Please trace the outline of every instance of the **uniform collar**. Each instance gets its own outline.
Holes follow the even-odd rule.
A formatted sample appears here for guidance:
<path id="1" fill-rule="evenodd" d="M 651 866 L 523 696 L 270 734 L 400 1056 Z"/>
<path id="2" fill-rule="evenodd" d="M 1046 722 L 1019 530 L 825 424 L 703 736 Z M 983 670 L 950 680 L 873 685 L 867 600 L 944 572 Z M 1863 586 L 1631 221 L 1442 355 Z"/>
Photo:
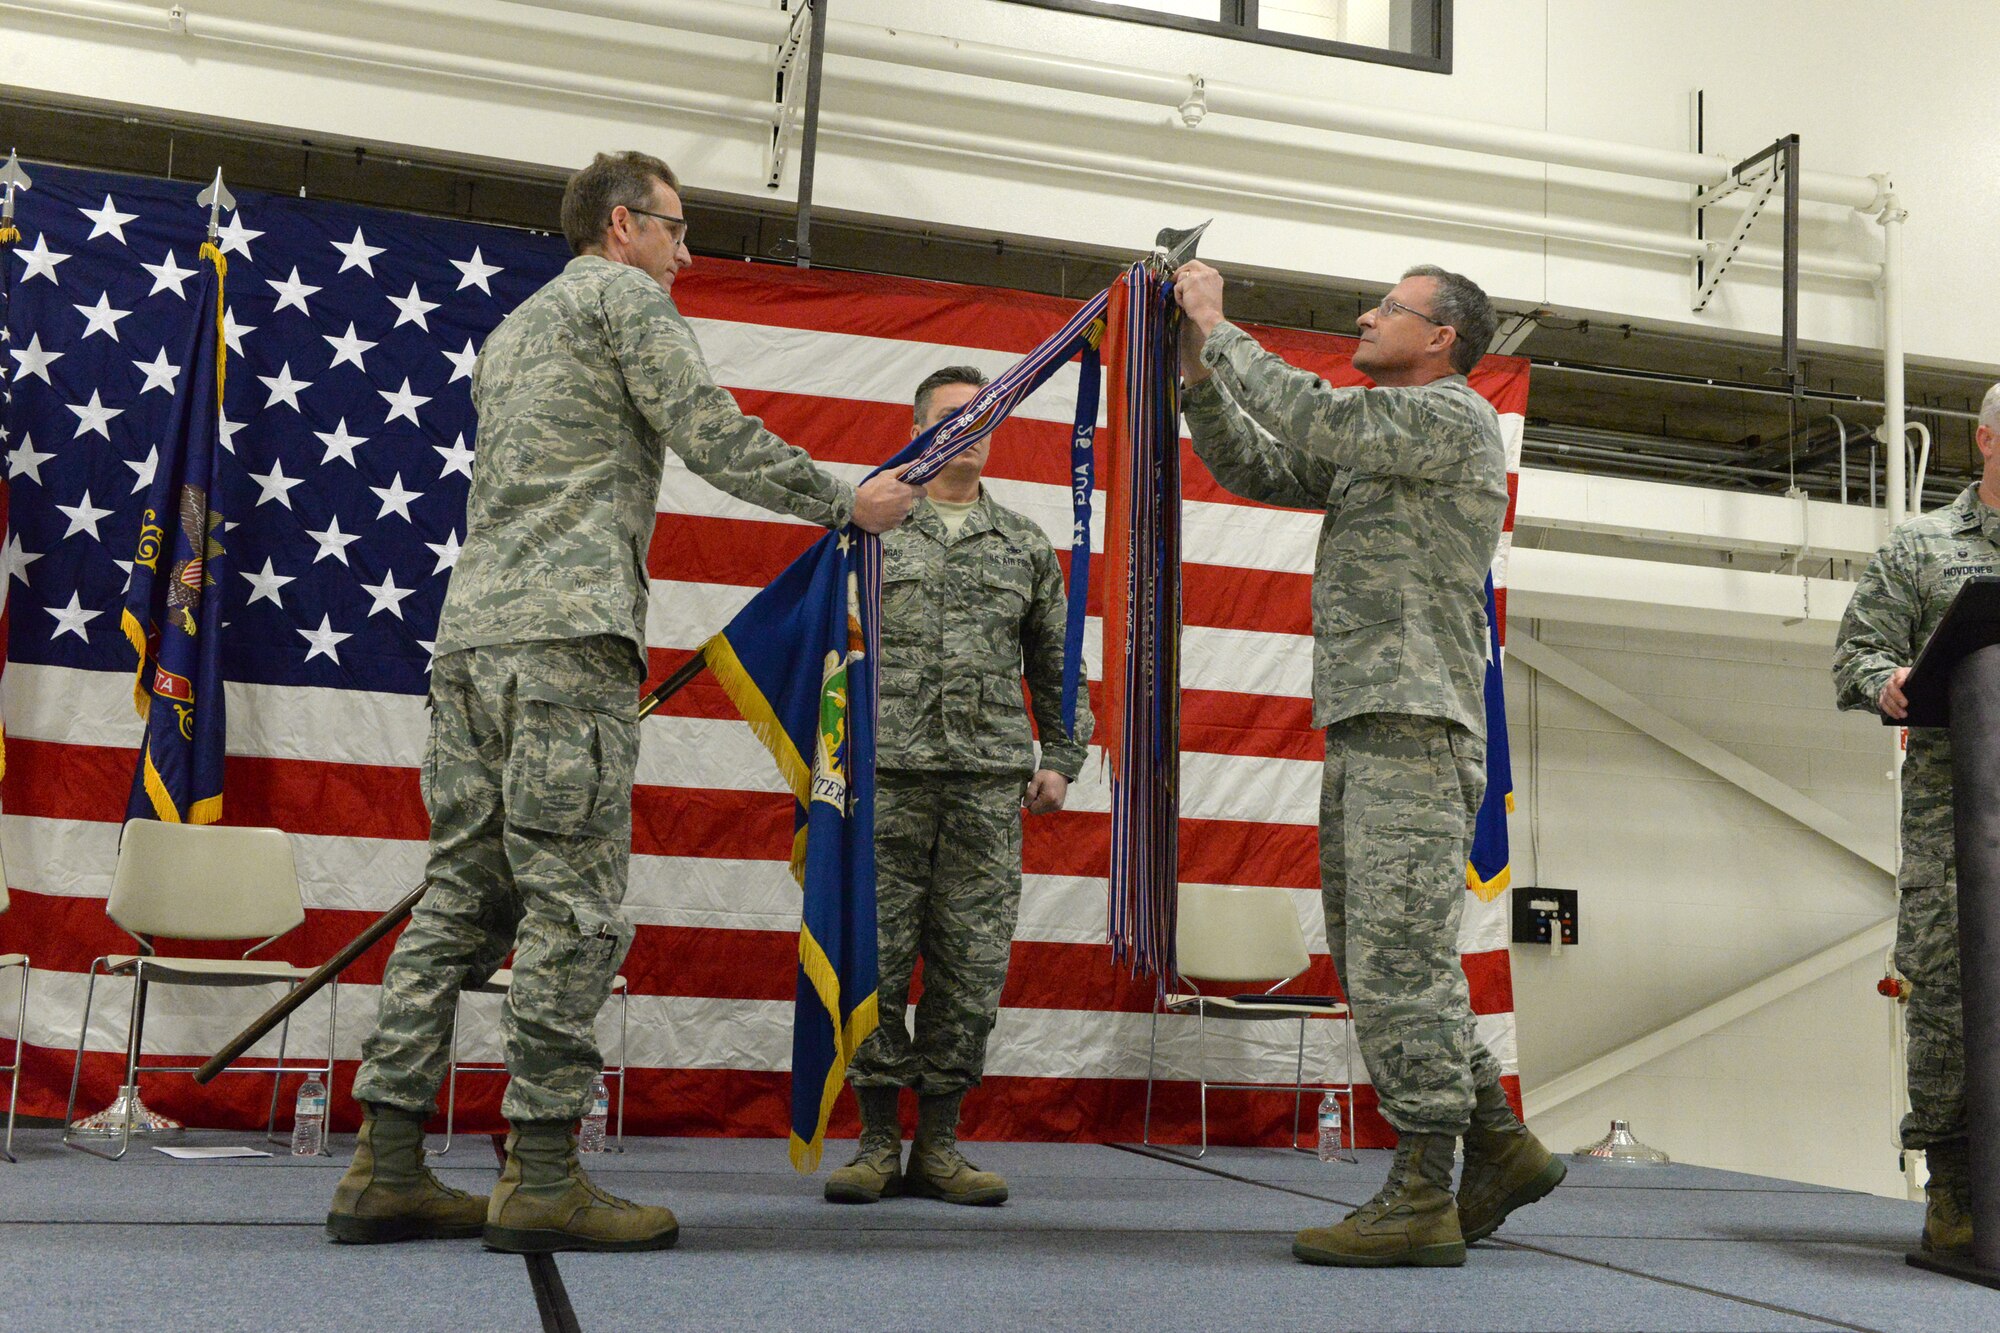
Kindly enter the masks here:
<path id="1" fill-rule="evenodd" d="M 955 539 L 948 537 L 942 519 L 928 498 L 918 504 L 912 512 L 908 523 L 941 544 L 949 545 L 961 542 L 981 532 L 998 529 L 992 498 L 981 482 L 978 499 L 968 511 Z"/>
<path id="2" fill-rule="evenodd" d="M 1950 507 L 1954 529 L 1962 534 L 1978 530 L 1990 539 L 2000 542 L 2000 513 L 1982 502 L 1978 494 L 1979 486 L 1977 481 L 1964 489 Z"/>

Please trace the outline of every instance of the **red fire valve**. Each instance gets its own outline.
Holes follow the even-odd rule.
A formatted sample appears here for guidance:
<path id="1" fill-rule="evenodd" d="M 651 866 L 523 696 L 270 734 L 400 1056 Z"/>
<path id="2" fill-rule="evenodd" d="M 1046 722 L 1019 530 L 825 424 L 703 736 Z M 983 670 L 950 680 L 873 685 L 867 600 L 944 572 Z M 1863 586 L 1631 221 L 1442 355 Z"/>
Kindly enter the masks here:
<path id="1" fill-rule="evenodd" d="M 1908 1000 L 1909 986 L 1905 980 L 1892 975 L 1883 977 L 1877 984 L 1877 992 L 1885 997 L 1900 1001 Z"/>

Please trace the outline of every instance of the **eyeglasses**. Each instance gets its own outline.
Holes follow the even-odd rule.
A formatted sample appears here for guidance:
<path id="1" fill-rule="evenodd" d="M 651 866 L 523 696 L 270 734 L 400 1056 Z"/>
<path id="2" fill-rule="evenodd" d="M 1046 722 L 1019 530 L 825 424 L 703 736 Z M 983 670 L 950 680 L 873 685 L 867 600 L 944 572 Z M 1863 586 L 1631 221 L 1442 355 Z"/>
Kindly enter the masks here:
<path id="1" fill-rule="evenodd" d="M 1377 314 L 1386 317 L 1398 312 L 1409 313 L 1431 324 L 1442 327 L 1446 326 L 1448 322 L 1432 317 L 1385 296 L 1376 308 Z"/>
<path id="2" fill-rule="evenodd" d="M 688 225 L 684 217 L 667 215 L 640 208 L 625 206 L 628 213 L 641 215 L 661 221 L 667 224 L 670 236 L 676 245 L 682 243 L 687 235 Z"/>

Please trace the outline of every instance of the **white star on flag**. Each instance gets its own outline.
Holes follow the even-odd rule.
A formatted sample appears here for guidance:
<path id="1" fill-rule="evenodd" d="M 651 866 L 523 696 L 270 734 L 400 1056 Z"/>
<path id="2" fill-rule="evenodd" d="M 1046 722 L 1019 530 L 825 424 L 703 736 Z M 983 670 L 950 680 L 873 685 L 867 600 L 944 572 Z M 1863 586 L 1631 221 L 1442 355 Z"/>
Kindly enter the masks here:
<path id="1" fill-rule="evenodd" d="M 458 353 L 443 349 L 442 354 L 453 366 L 453 372 L 447 383 L 471 378 L 478 353 L 472 342 L 468 339 L 465 348 Z"/>
<path id="2" fill-rule="evenodd" d="M 109 408 L 102 406 L 98 392 L 93 389 L 90 402 L 84 405 L 68 404 L 67 408 L 78 416 L 79 422 L 74 438 L 80 438 L 87 433 L 95 433 L 109 441 L 108 423 L 113 418 L 123 414 L 124 409 Z"/>
<path id="3" fill-rule="evenodd" d="M 310 313 L 305 298 L 318 292 L 323 288 L 306 284 L 301 281 L 298 268 L 294 265 L 289 276 L 284 281 L 265 280 L 278 296 L 273 313 L 292 306 L 310 318 Z"/>
<path id="4" fill-rule="evenodd" d="M 44 351 L 39 342 L 39 334 L 31 335 L 30 344 L 24 349 L 9 349 L 8 354 L 18 362 L 17 377 L 39 377 L 47 384 L 53 385 L 46 368 L 54 361 L 63 358 L 67 353 Z"/>
<path id="5" fill-rule="evenodd" d="M 358 466 L 353 452 L 357 447 L 367 442 L 367 438 L 349 434 L 343 417 L 339 421 L 334 432 L 314 432 L 327 450 L 322 460 L 322 465 L 332 462 L 337 458 L 351 466 Z"/>
<path id="6" fill-rule="evenodd" d="M 266 474 L 248 474 L 258 485 L 261 491 L 254 507 L 260 507 L 269 501 L 276 500 L 288 509 L 293 508 L 288 495 L 291 489 L 302 483 L 303 478 L 294 479 L 286 477 L 282 472 L 282 461 L 274 459 L 271 471 Z"/>
<path id="7" fill-rule="evenodd" d="M 417 286 L 413 281 L 409 294 L 404 297 L 390 296 L 386 299 L 400 311 L 394 327 L 399 327 L 406 323 L 414 322 L 428 333 L 427 313 L 438 308 L 440 304 L 424 301 L 420 294 Z"/>
<path id="8" fill-rule="evenodd" d="M 70 254 L 53 252 L 48 249 L 45 232 L 37 237 L 36 246 L 29 248 L 16 248 L 13 253 L 27 265 L 21 280 L 23 284 L 37 276 L 44 276 L 53 284 L 59 286 L 60 282 L 56 274 L 56 266 L 72 257 Z"/>
<path id="9" fill-rule="evenodd" d="M 56 509 L 69 517 L 69 525 L 63 535 L 64 540 L 78 533 L 87 531 L 93 540 L 103 541 L 97 527 L 100 520 L 112 514 L 114 510 L 97 508 L 92 505 L 89 492 L 85 490 L 79 504 L 75 506 L 55 505 Z"/>
<path id="10" fill-rule="evenodd" d="M 282 365 L 279 377 L 259 376 L 260 381 L 271 391 L 266 406 L 267 410 L 282 402 L 296 411 L 303 412 L 297 396 L 300 392 L 311 387 L 311 382 L 293 379 L 287 362 Z"/>
<path id="11" fill-rule="evenodd" d="M 246 261 L 254 262 L 250 248 L 250 241 L 265 234 L 263 231 L 249 229 L 242 223 L 240 211 L 232 214 L 228 224 L 217 229 L 217 237 L 220 251 L 225 254 L 232 251 L 242 254 Z"/>
<path id="12" fill-rule="evenodd" d="M 108 292 L 100 294 L 99 300 L 94 306 L 74 305 L 75 309 L 86 318 L 87 326 L 80 338 L 85 339 L 97 333 L 105 333 L 115 342 L 119 340 L 116 326 L 119 321 L 129 316 L 131 311 L 114 309 L 108 301 Z"/>
<path id="13" fill-rule="evenodd" d="M 422 493 L 403 489 L 399 472 L 394 475 L 390 488 L 370 487 L 371 491 L 381 500 L 381 509 L 378 515 L 378 520 L 394 512 L 407 521 L 413 521 L 408 507 L 414 500 L 422 498 Z"/>
<path id="14" fill-rule="evenodd" d="M 465 445 L 465 436 L 461 432 L 451 446 L 431 446 L 445 459 L 439 479 L 457 472 L 471 479 L 471 467 L 475 452 Z"/>
<path id="15" fill-rule="evenodd" d="M 131 578 L 135 562 L 126 560 L 114 560 L 113 564 L 122 570 L 125 576 L 121 590 L 121 596 L 130 592 Z M 224 621 L 225 627 L 228 622 Z"/>
<path id="16" fill-rule="evenodd" d="M 339 530 L 337 514 L 329 517 L 328 527 L 322 531 L 308 530 L 307 535 L 317 543 L 319 548 L 314 557 L 315 564 L 329 557 L 337 559 L 344 565 L 349 564 L 345 548 L 359 539 L 359 534 L 345 534 Z"/>
<path id="17" fill-rule="evenodd" d="M 156 474 L 159 457 L 157 446 L 153 446 L 143 461 L 124 460 L 126 466 L 133 469 L 138 476 L 132 490 L 135 495 L 152 487 Z"/>
<path id="18" fill-rule="evenodd" d="M 401 589 L 395 584 L 392 570 L 386 570 L 382 583 L 375 585 L 360 585 L 371 597 L 372 603 L 368 613 L 370 617 L 385 611 L 400 619 L 404 618 L 399 606 L 402 600 L 413 594 L 415 588 Z"/>
<path id="19" fill-rule="evenodd" d="M 366 242 L 361 230 L 358 226 L 351 242 L 332 241 L 331 245 L 343 255 L 343 261 L 338 272 L 344 272 L 351 268 L 359 268 L 373 278 L 371 258 L 385 252 L 385 248 L 372 246 Z"/>
<path id="20" fill-rule="evenodd" d="M 234 435 L 248 423 L 233 422 L 223 413 L 218 411 L 218 432 L 220 445 L 230 452 L 235 454 Z"/>
<path id="21" fill-rule="evenodd" d="M 73 591 L 67 606 L 61 608 L 50 606 L 46 608 L 58 624 L 50 639 L 70 632 L 88 644 L 87 622 L 103 614 L 103 612 L 81 610 L 79 594 Z"/>
<path id="22" fill-rule="evenodd" d="M 408 420 L 414 425 L 421 426 L 415 409 L 431 401 L 430 397 L 412 393 L 409 379 L 406 375 L 400 389 L 394 392 L 377 390 L 386 401 L 390 408 L 384 426 L 400 417 Z"/>
<path id="23" fill-rule="evenodd" d="M 433 571 L 434 576 L 454 567 L 462 548 L 454 528 L 449 534 L 445 542 L 440 544 L 424 543 L 437 557 L 437 563 Z"/>
<path id="24" fill-rule="evenodd" d="M 480 247 L 476 247 L 470 261 L 449 261 L 463 274 L 457 290 L 462 290 L 468 286 L 475 286 L 487 294 L 492 295 L 487 279 L 504 271 L 501 267 L 484 263 Z"/>
<path id="25" fill-rule="evenodd" d="M 22 441 L 6 454 L 7 475 L 9 479 L 25 475 L 40 485 L 39 467 L 43 462 L 56 456 L 53 452 L 42 452 L 34 449 L 31 436 L 24 431 Z"/>
<path id="26" fill-rule="evenodd" d="M 315 656 L 325 656 L 338 665 L 337 645 L 353 634 L 333 631 L 330 626 L 330 617 L 324 613 L 318 630 L 295 630 L 311 645 L 304 660 L 309 662 Z"/>
<path id="27" fill-rule="evenodd" d="M 225 307 L 223 319 L 223 331 L 226 344 L 229 349 L 239 355 L 244 355 L 241 339 L 256 330 L 256 326 L 250 326 L 238 323 L 233 314 L 233 309 Z"/>
<path id="28" fill-rule="evenodd" d="M 93 227 L 86 240 L 93 240 L 102 235 L 113 235 L 122 245 L 127 243 L 123 230 L 123 224 L 137 219 L 139 215 L 119 212 L 111 196 L 107 193 L 102 207 L 96 210 L 79 208 L 80 213 L 93 222 Z"/>
<path id="29" fill-rule="evenodd" d="M 271 559 L 267 556 L 262 572 L 239 570 L 239 574 L 251 583 L 252 590 L 245 602 L 246 606 L 260 600 L 268 600 L 283 610 L 280 588 L 295 580 L 295 576 L 284 576 L 274 572 Z"/>
<path id="30" fill-rule="evenodd" d="M 170 289 L 178 296 L 185 300 L 187 296 L 182 287 L 187 279 L 194 276 L 200 270 L 193 268 L 184 269 L 179 267 L 171 248 L 162 264 L 142 264 L 141 267 L 154 276 L 154 285 L 148 293 L 148 297 Z"/>
<path id="31" fill-rule="evenodd" d="M 25 584 L 29 583 L 27 567 L 42 558 L 41 554 L 28 551 L 24 548 L 17 533 L 9 533 L 4 546 L 0 546 L 0 587 L 8 586 L 6 580 L 17 578 Z"/>
<path id="32" fill-rule="evenodd" d="M 340 336 L 321 335 L 334 349 L 335 354 L 328 370 L 345 362 L 350 363 L 365 373 L 366 369 L 363 360 L 363 353 L 377 346 L 376 342 L 364 340 L 358 337 L 354 323 L 350 321 L 346 333 Z"/>
<path id="33" fill-rule="evenodd" d="M 173 394 L 176 380 L 182 368 L 168 364 L 163 346 L 152 363 L 134 360 L 132 364 L 145 376 L 145 383 L 140 391 L 141 395 L 157 389 Z"/>

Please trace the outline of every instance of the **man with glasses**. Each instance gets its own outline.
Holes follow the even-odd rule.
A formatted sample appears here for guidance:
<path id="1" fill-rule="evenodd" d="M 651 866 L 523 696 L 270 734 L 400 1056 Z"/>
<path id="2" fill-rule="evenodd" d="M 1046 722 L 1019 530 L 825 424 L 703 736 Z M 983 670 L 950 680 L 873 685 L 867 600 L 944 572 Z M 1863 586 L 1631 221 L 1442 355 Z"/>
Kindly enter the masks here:
<path id="1" fill-rule="evenodd" d="M 462 547 L 440 616 L 431 685 L 431 738 L 422 776 L 431 823 L 428 888 L 384 969 L 379 1015 L 353 1089 L 365 1112 L 353 1164 L 338 1186 L 327 1227 L 334 1240 L 359 1243 L 482 1234 L 488 1248 L 513 1252 L 653 1250 L 673 1244 L 679 1228 L 669 1209 L 634 1205 L 594 1187 L 578 1163 L 574 1131 L 602 1065 L 593 1027 L 634 932 L 621 910 L 631 848 L 631 793 L 639 741 L 636 706 L 646 667 L 647 557 L 667 447 L 696 474 L 737 498 L 826 527 L 895 528 L 923 494 L 892 475 L 853 488 L 745 415 L 713 379 L 670 292 L 691 262 L 676 175 L 659 158 L 630 153 L 599 156 L 567 184 L 560 219 L 576 258 L 492 332 L 474 367 L 472 394 L 480 426 Z M 503 1015 L 508 1133 L 500 1182 L 490 1200 L 445 1188 L 422 1164 L 423 1128 L 445 1070 L 459 989 L 489 977 L 512 951 L 514 976 Z"/>
<path id="2" fill-rule="evenodd" d="M 1175 274 L 1175 295 L 1191 325 L 1182 335 L 1183 408 L 1197 455 L 1230 491 L 1268 504 L 1325 510 L 1313 585 L 1315 725 L 1327 729 L 1319 840 L 1327 936 L 1382 1113 L 1401 1137 L 1383 1190 L 1336 1226 L 1299 1232 L 1292 1251 L 1304 1262 L 1354 1266 L 1454 1266 L 1510 1212 L 1555 1188 L 1565 1169 L 1511 1112 L 1501 1087 L 1499 1063 L 1478 1039 L 1457 946 L 1473 823 L 1485 789 L 1484 680 L 1488 638 L 1483 595 L 1507 508 L 1506 463 L 1497 413 L 1466 381 L 1498 325 L 1488 298 L 1470 279 L 1429 265 L 1410 269 L 1378 306 L 1361 314 L 1353 364 L 1374 386 L 1336 388 L 1266 351 L 1223 316 L 1223 279 L 1209 266 L 1191 262 Z M 1454 1149 L 1464 1138 L 1466 1164 L 1456 1200 L 1451 1189 Z"/>

